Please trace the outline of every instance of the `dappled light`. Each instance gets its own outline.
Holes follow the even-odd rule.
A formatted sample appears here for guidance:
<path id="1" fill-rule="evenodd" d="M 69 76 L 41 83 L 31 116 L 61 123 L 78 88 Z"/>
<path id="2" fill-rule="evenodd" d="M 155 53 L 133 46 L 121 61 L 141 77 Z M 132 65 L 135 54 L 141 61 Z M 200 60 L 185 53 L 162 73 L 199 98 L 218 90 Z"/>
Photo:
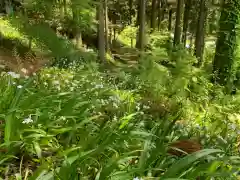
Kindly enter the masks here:
<path id="1" fill-rule="evenodd" d="M 240 59 L 239 38 L 240 2 L 236 0 L 97 0 L 31 0 L 1 0 L 0 5 L 0 179 L 13 180 L 151 180 L 159 179 L 220 180 L 240 179 Z"/>

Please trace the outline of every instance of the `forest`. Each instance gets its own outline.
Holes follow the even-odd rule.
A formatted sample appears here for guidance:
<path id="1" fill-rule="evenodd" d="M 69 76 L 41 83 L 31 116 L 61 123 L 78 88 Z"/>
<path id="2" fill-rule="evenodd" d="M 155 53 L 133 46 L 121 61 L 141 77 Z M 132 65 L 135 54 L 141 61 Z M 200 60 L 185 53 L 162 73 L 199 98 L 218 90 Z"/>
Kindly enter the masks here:
<path id="1" fill-rule="evenodd" d="M 240 35 L 240 0 L 0 0 L 0 180 L 236 180 L 240 179 Z"/>

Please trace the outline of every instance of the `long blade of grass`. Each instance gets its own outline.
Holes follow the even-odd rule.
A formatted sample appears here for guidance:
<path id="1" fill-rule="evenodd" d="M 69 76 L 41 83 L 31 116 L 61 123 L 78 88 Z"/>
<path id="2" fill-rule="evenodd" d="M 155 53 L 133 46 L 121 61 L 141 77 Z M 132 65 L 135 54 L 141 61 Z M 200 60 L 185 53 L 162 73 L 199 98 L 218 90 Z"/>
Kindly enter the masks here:
<path id="1" fill-rule="evenodd" d="M 163 177 L 168 178 L 172 178 L 178 176 L 181 171 L 188 167 L 190 165 L 194 162 L 210 154 L 223 152 L 221 150 L 217 149 L 205 149 L 200 151 L 199 151 L 189 155 L 183 158 L 172 165 L 165 173 Z"/>

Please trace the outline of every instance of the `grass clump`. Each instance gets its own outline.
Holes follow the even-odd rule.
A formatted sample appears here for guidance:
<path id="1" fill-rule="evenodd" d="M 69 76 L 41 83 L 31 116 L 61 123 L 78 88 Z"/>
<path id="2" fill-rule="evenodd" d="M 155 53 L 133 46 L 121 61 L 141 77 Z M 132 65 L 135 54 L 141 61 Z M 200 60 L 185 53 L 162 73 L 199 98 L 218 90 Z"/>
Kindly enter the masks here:
<path id="1" fill-rule="evenodd" d="M 96 63 L 82 65 L 74 70 L 70 69 L 46 68 L 36 75 L 27 79 L 17 79 L 8 74 L 1 75 L 1 91 L 4 95 L 1 104 L 1 116 L 3 120 L 2 129 L 4 133 L 1 146 L 1 176 L 12 178 L 23 178 L 35 179 L 39 178 L 84 179 L 131 179 L 135 177 L 190 178 L 201 176 L 214 177 L 225 174 L 233 179 L 238 171 L 239 158 L 236 151 L 238 135 L 236 129 L 228 129 L 231 127 L 238 126 L 236 110 L 238 101 L 229 100 L 220 93 L 216 93 L 217 88 L 209 82 L 202 71 L 198 71 L 187 65 L 179 72 L 175 71 L 181 68 L 168 69 L 149 59 L 138 66 L 133 73 L 125 69 L 117 69 L 113 71 L 101 71 Z M 187 156 L 182 159 L 169 155 L 167 149 L 171 142 L 177 139 L 186 139 L 187 138 L 196 137 L 201 141 L 205 149 Z M 224 118 L 231 119 L 232 126 L 223 123 Z M 212 129 L 219 134 L 214 135 Z"/>

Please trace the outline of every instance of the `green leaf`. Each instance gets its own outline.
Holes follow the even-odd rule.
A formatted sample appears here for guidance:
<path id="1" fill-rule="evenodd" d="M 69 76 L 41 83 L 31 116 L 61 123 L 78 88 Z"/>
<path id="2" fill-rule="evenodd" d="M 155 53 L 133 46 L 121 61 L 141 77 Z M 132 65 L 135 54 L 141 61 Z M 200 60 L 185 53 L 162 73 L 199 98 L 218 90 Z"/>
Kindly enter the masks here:
<path id="1" fill-rule="evenodd" d="M 139 113 L 134 113 L 123 117 L 122 119 L 121 117 L 121 121 L 123 121 L 120 126 L 119 129 L 123 129 L 135 115 Z"/>
<path id="2" fill-rule="evenodd" d="M 31 180 L 35 180 L 40 177 L 47 173 L 48 171 L 48 163 L 47 162 L 43 162 L 41 166 L 38 167 L 36 171 L 34 171 L 34 172 L 30 178 L 28 179 Z"/>
<path id="3" fill-rule="evenodd" d="M 37 180 L 54 180 L 54 173 L 52 172 L 48 172 L 45 170 L 43 171 L 42 171 L 40 175 L 35 179 Z"/>
<path id="4" fill-rule="evenodd" d="M 33 143 L 36 153 L 39 159 L 40 158 L 42 157 L 42 151 L 39 144 L 40 143 L 34 142 Z"/>
<path id="5" fill-rule="evenodd" d="M 223 152 L 221 150 L 215 149 L 204 149 L 189 155 L 183 158 L 172 165 L 165 173 L 163 177 L 167 178 L 174 177 L 178 176 L 181 172 L 183 170 L 184 170 L 190 165 L 196 161 L 210 154 Z"/>

